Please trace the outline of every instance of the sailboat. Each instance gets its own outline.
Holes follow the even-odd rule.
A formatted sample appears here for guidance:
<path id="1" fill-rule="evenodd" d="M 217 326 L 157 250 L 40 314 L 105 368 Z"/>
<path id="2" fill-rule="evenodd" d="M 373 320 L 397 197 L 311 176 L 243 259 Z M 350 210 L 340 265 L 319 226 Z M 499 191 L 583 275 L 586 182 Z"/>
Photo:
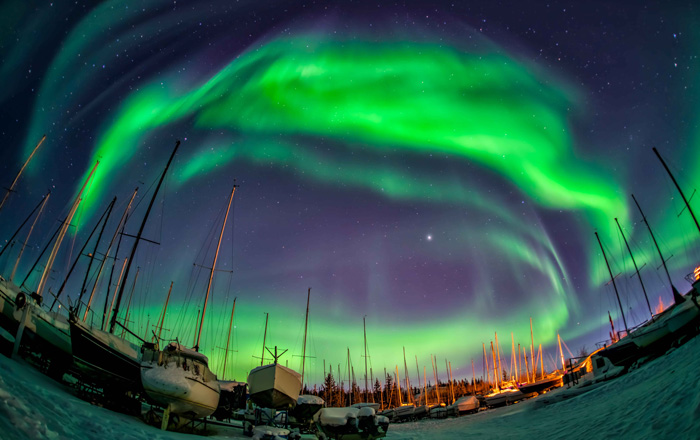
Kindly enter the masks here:
<path id="1" fill-rule="evenodd" d="M 112 310 L 108 328 L 103 329 L 101 325 L 95 326 L 81 319 L 75 311 L 70 314 L 70 333 L 74 363 L 82 373 L 83 379 L 89 379 L 103 387 L 107 391 L 113 392 L 119 395 L 131 392 L 141 393 L 142 389 L 140 377 L 140 364 L 142 356 L 141 346 L 122 338 L 114 333 L 117 325 L 143 343 L 147 342 L 118 321 L 119 310 L 130 268 L 145 226 L 157 195 L 170 165 L 180 145 L 180 141 L 177 141 L 154 192 L 135 239 L 130 255 L 125 261 L 123 271 L 114 309 Z"/>
<path id="2" fill-rule="evenodd" d="M 206 310 L 222 239 L 233 199 L 237 185 L 234 184 L 229 198 L 216 249 L 208 282 L 195 345 L 193 349 L 186 348 L 177 342 L 172 342 L 162 351 L 144 346 L 144 357 L 141 363 L 141 382 L 147 394 L 151 399 L 167 408 L 169 414 L 181 414 L 190 416 L 194 418 L 204 418 L 215 412 L 219 403 L 221 388 L 216 376 L 209 369 L 207 357 L 199 352 L 199 346 Z"/>
<path id="3" fill-rule="evenodd" d="M 60 379 L 71 362 L 71 346 L 69 325 L 65 316 L 55 312 L 46 311 L 42 307 L 43 293 L 47 286 L 49 275 L 71 221 L 77 210 L 82 199 L 82 195 L 100 162 L 96 162 L 76 197 L 65 220 L 60 224 L 37 261 L 19 287 L 3 278 L 0 290 L 2 298 L 2 308 L 12 329 L 16 329 L 15 343 L 12 354 L 16 355 L 25 336 L 33 350 L 38 352 L 49 361 L 49 374 Z M 25 293 L 22 289 L 34 268 L 50 245 L 56 238 L 35 291 L 30 294 Z M 48 198 L 48 193 L 41 204 L 42 209 Z"/>
<path id="4" fill-rule="evenodd" d="M 646 218 L 633 194 L 632 197 L 640 212 L 657 250 L 673 293 L 674 304 L 662 313 L 652 317 L 652 320 L 628 333 L 628 337 L 614 343 L 596 354 L 598 367 L 602 371 L 606 371 L 611 368 L 606 366 L 606 359 L 615 366 L 625 368 L 643 356 L 650 356 L 662 354 L 681 338 L 694 330 L 700 313 L 700 307 L 697 303 L 698 288 L 700 288 L 700 282 L 696 279 L 690 292 L 684 296 L 680 294 L 674 286 L 657 242 Z M 653 148 L 654 152 L 660 161 L 679 192 L 700 233 L 700 227 L 689 203 L 673 175 L 657 150 Z"/>

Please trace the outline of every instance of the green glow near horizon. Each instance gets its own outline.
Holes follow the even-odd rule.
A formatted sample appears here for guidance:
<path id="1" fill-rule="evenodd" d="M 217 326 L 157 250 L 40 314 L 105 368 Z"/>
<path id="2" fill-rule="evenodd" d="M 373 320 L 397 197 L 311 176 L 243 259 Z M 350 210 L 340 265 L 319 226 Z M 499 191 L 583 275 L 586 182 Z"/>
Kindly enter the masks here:
<path id="1" fill-rule="evenodd" d="M 418 355 L 421 368 L 426 363 L 430 365 L 429 354 L 436 355 L 441 363 L 446 356 L 455 369 L 468 367 L 472 358 L 480 371 L 482 342 L 488 346 L 494 339 L 494 331 L 498 334 L 504 365 L 509 363 L 511 348 L 510 332 L 514 333 L 516 345 L 529 346 L 530 336 L 529 320 L 518 312 L 505 314 L 503 323 L 487 328 L 478 324 L 476 313 L 452 314 L 437 322 L 413 322 L 400 325 L 382 325 L 380 316 L 372 316 L 367 318 L 368 348 L 375 375 L 385 367 L 391 371 L 403 356 L 401 346 L 405 344 L 409 360 L 409 373 L 413 376 L 415 362 L 414 355 Z M 222 374 L 223 356 L 230 315 L 230 302 L 212 307 L 204 326 L 201 347 L 202 352 L 209 357 L 212 370 L 221 377 L 245 381 L 249 371 L 260 363 L 265 312 L 270 312 L 267 340 L 267 347 L 279 346 L 280 350 L 290 349 L 281 362 L 288 362 L 290 367 L 300 370 L 304 314 L 304 303 L 300 300 L 295 309 L 287 306 L 252 304 L 238 299 L 234 321 L 234 326 L 226 375 Z M 363 337 L 362 320 L 343 316 L 338 319 L 323 320 L 317 316 L 322 306 L 312 302 L 311 306 L 307 354 L 315 358 L 306 360 L 310 380 L 320 384 L 323 368 L 323 361 L 340 362 L 345 376 L 347 347 L 351 352 L 352 362 L 359 378 L 363 352 Z M 194 336 L 196 310 L 173 304 L 169 309 L 164 327 L 179 335 L 180 341 L 188 346 Z M 545 349 L 555 343 L 561 315 L 535 317 L 533 324 L 536 345 L 541 343 Z M 140 311 L 140 318 L 133 317 L 143 324 L 148 316 L 159 316 L 161 307 L 151 306 Z M 435 335 L 452 335 L 449 339 L 436 342 Z M 146 334 L 145 329 L 140 327 L 135 331 Z M 441 378 L 445 374 L 440 366 Z"/>

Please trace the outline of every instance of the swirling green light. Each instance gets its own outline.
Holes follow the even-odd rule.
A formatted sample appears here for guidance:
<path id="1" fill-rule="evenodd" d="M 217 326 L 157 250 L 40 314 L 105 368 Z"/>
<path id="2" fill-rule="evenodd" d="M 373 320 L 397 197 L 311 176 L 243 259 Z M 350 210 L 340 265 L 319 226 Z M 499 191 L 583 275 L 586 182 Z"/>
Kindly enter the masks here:
<path id="1" fill-rule="evenodd" d="M 108 174 L 111 167 L 128 159 L 133 152 L 122 147 L 141 138 L 151 129 L 191 116 L 199 128 L 230 128 L 253 134 L 280 133 L 330 137 L 344 142 L 369 144 L 374 149 L 390 154 L 394 151 L 449 154 L 478 162 L 501 173 L 542 206 L 586 210 L 595 218 L 626 217 L 626 207 L 614 185 L 574 158 L 567 130 L 568 107 L 572 104 L 569 95 L 539 81 L 521 65 L 501 55 L 466 54 L 434 45 L 323 41 L 315 44 L 311 38 L 276 41 L 243 55 L 199 88 L 180 96 L 159 84 L 144 88 L 124 104 L 115 123 L 102 136 L 95 154 L 106 164 L 100 171 L 101 176 Z"/>

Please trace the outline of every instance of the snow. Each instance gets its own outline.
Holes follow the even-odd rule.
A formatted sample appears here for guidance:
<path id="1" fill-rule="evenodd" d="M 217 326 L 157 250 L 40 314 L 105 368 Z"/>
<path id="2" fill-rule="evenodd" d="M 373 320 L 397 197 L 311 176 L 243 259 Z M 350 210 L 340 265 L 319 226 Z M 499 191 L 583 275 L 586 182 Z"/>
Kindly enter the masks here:
<path id="1" fill-rule="evenodd" d="M 297 400 L 297 404 L 302 405 L 300 404 L 317 405 L 323 405 L 325 401 L 321 398 L 317 396 L 313 395 L 300 395 Z"/>
<path id="2" fill-rule="evenodd" d="M 485 411 L 472 415 L 441 420 L 426 419 L 421 421 L 390 425 L 387 438 L 396 440 L 482 438 L 517 439 L 523 438 L 552 439 L 630 438 L 641 439 L 696 439 L 700 430 L 700 380 L 697 374 L 700 369 L 700 338 L 694 338 L 685 345 L 618 378 L 581 389 L 562 388 L 533 399 L 503 408 Z M 145 424 L 141 419 L 117 413 L 92 405 L 73 396 L 71 388 L 51 380 L 24 362 L 0 356 L 0 435 L 4 440 L 25 439 L 69 439 L 74 438 L 102 440 L 117 439 L 139 440 L 192 439 L 193 435 L 163 431 Z M 209 439 L 244 438 L 240 429 L 211 427 Z M 349 409 L 343 408 L 339 416 L 344 419 Z"/>
<path id="3" fill-rule="evenodd" d="M 360 410 L 356 408 L 348 407 L 343 408 L 323 408 L 317 416 L 321 424 L 331 426 L 342 426 L 346 424 L 349 419 L 357 419 Z"/>
<path id="4" fill-rule="evenodd" d="M 553 439 L 631 438 L 640 439 L 696 439 L 700 430 L 700 380 L 697 374 L 700 368 L 700 338 L 695 338 L 683 346 L 616 379 L 573 392 L 564 387 L 533 399 L 503 408 L 485 411 L 472 415 L 442 420 L 431 420 L 391 425 L 386 438 L 407 440 L 430 438 L 436 439 L 481 438 L 518 439 L 522 438 Z"/>
<path id="5" fill-rule="evenodd" d="M 170 342 L 164 351 L 171 352 L 180 352 L 183 356 L 188 357 L 192 359 L 196 359 L 202 362 L 206 365 L 208 365 L 208 357 L 191 348 L 188 348 L 176 342 Z"/>

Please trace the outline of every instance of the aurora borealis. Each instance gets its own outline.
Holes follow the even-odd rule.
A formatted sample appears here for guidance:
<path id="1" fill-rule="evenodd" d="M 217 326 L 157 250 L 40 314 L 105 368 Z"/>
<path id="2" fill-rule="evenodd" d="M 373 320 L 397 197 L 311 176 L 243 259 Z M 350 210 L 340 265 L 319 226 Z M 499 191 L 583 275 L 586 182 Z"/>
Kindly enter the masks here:
<path id="1" fill-rule="evenodd" d="M 255 2 L 143 2 L 133 6 L 109 0 L 96 6 L 4 4 L 0 51 L 2 55 L 3 185 L 8 185 L 42 134 L 48 137 L 0 215 L 2 246 L 48 186 L 53 196 L 19 267 L 26 273 L 96 161 L 101 161 L 72 228 L 73 244 L 66 244 L 51 281 L 54 293 L 87 234 L 113 196 L 118 196 L 116 211 L 122 212 L 134 187 L 139 186 L 139 204 L 126 230 L 134 235 L 156 181 L 177 138 L 182 142 L 145 234 L 160 245 L 142 243 L 135 264 L 141 268 L 131 307 L 130 327 L 140 334 L 148 333 L 159 316 L 171 280 L 175 285 L 165 325 L 167 336 L 191 341 L 203 292 L 201 266 L 211 265 L 214 239 L 234 177 L 239 184 L 204 327 L 203 348 L 218 375 L 233 297 L 237 297 L 233 352 L 226 377 L 243 380 L 261 352 L 265 312 L 270 316 L 267 345 L 290 349 L 285 358 L 293 368 L 299 364 L 307 287 L 311 287 L 310 380 L 319 383 L 324 363 L 344 368 L 348 346 L 358 378 L 362 375 L 362 318 L 366 315 L 373 376 L 402 362 L 402 347 L 423 366 L 432 354 L 450 361 L 457 377 L 471 376 L 471 358 L 481 370 L 481 349 L 498 333 L 502 351 L 509 360 L 511 331 L 517 344 L 529 344 L 529 317 L 533 318 L 535 338 L 549 353 L 559 332 L 573 353 L 608 337 L 607 312 L 622 324 L 593 231 L 599 231 L 618 279 L 628 322 L 641 323 L 646 306 L 613 218 L 618 217 L 634 251 L 653 304 L 671 302 L 670 288 L 630 193 L 638 197 L 667 257 L 675 285 L 684 293 L 690 286 L 683 278 L 700 262 L 699 233 L 650 147 L 657 146 L 689 196 L 698 185 L 697 30 L 697 10 L 691 3 L 668 6 L 551 4 L 525 8 L 517 3 L 479 7 L 446 2 L 386 4 Z M 10 272 L 15 258 L 2 255 L 0 273 Z M 86 260 L 74 283 L 78 290 L 87 266 Z"/>

